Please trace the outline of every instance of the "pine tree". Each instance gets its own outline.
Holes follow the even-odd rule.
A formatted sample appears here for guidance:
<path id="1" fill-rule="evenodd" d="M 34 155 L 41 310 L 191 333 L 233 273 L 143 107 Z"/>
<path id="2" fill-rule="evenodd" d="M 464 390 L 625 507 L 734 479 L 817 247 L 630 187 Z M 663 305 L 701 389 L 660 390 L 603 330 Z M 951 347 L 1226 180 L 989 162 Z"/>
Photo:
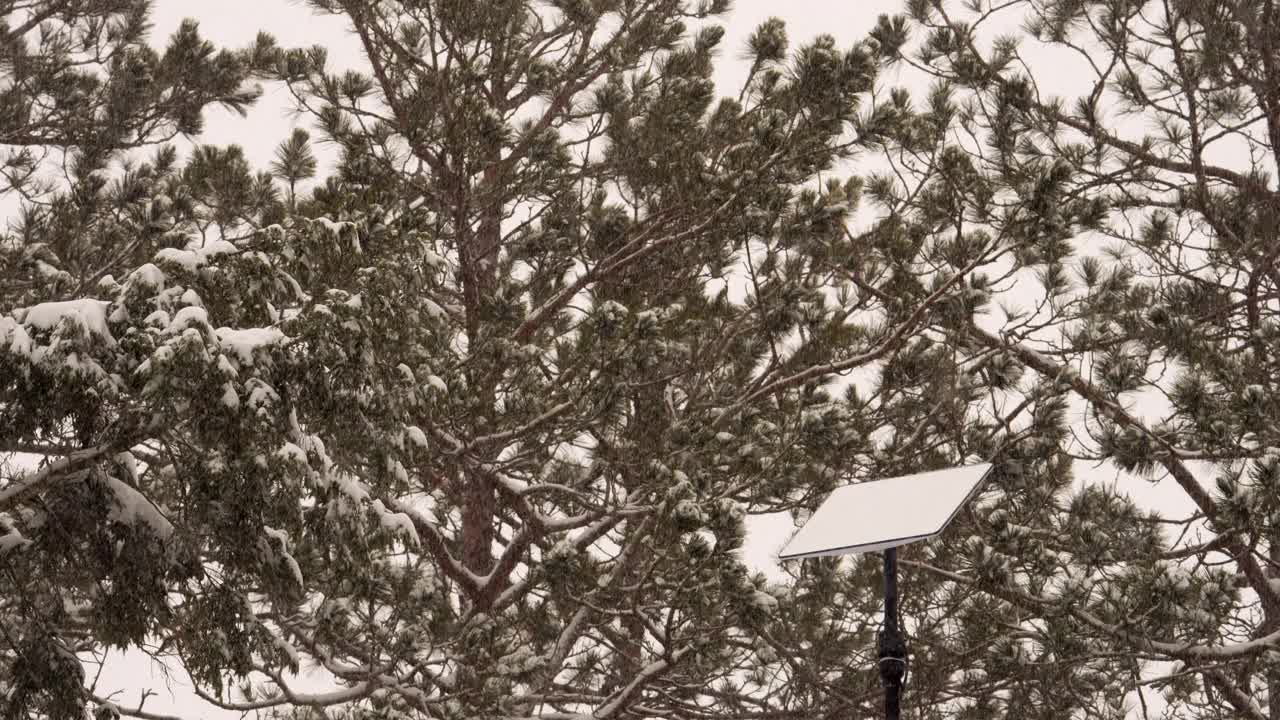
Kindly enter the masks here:
<path id="1" fill-rule="evenodd" d="M 740 556 L 745 514 L 811 508 L 837 484 L 1002 453 L 999 424 L 970 414 L 984 384 L 1016 382 L 1016 369 L 989 355 L 974 363 L 929 327 L 958 327 L 990 302 L 990 282 L 979 273 L 1005 250 L 912 204 L 938 184 L 845 175 L 854 150 L 882 146 L 915 127 L 920 145 L 942 140 L 898 92 L 882 103 L 869 94 L 886 46 L 875 38 L 843 50 L 825 35 L 792 51 L 781 22 L 768 21 L 749 40 L 751 76 L 734 98 L 717 99 L 711 76 L 724 3 L 665 0 L 429 2 L 316 2 L 318 9 L 345 14 L 368 54 L 370 73 L 326 73 L 322 48 L 281 52 L 275 69 L 342 153 L 338 167 L 306 196 L 281 203 L 271 182 L 301 179 L 305 161 L 255 174 L 237 148 L 201 148 L 181 166 L 163 153 L 145 172 L 170 179 L 182 206 L 159 249 L 66 302 L 23 303 L 0 321 L 0 448 L 44 455 L 39 469 L 9 473 L 0 489 L 1 559 L 15 589 L 3 615 L 8 707 L 66 716 L 87 701 L 129 715 L 80 685 L 78 651 L 137 644 L 183 669 L 209 704 L 234 709 L 326 708 L 355 717 L 741 717 L 867 714 L 881 702 L 871 653 L 879 580 L 872 564 L 812 563 L 781 587 L 747 571 Z M 954 673 L 1008 675 L 947 635 L 969 593 L 942 583 L 911 595 L 917 650 L 940 658 L 913 691 L 939 717 Z M 318 666 L 337 688 L 317 695 L 298 690 L 291 672 Z M 1045 500 L 1044 487 L 1025 481 L 1013 499 L 1029 515 Z M 1046 431 L 1063 432 L 1054 396 L 1034 404 Z M 1053 462 L 1053 442 L 1019 449 L 1027 464 Z M 967 605 L 964 631 L 979 639 L 988 616 Z M 864 197 L 874 219 L 862 233 L 849 229 Z M 983 548 L 968 548 L 996 573 L 1006 566 Z M 282 153 L 304 159 L 305 141 L 288 141 Z M 1010 460 L 1000 483 L 1018 486 Z"/>
<path id="2" fill-rule="evenodd" d="M 152 208 L 153 218 L 130 217 L 116 233 L 89 238 L 100 215 L 113 213 L 149 193 L 150 171 L 164 172 L 164 166 L 127 167 L 117 186 L 110 187 L 110 162 L 127 158 L 126 151 L 201 132 L 203 109 L 214 104 L 242 113 L 261 93 L 250 80 L 275 66 L 277 50 L 264 35 L 246 50 L 219 50 L 200 36 L 195 21 L 183 22 L 160 53 L 148 43 L 148 2 L 144 0 L 95 0 L 84 2 L 6 0 L 0 3 L 0 67 L 3 73 L 0 107 L 0 191 L 22 199 L 24 212 L 0 241 L 0 304 L 9 307 L 35 301 L 83 296 L 103 275 L 138 266 L 158 248 L 151 240 L 168 210 L 164 201 Z"/>
<path id="3" fill-rule="evenodd" d="M 1004 637 L 1027 645 L 1041 668 L 1081 667 L 1082 691 L 1100 691 L 1098 716 L 1144 716 L 1158 698 L 1175 717 L 1280 718 L 1280 457 L 1276 426 L 1280 197 L 1276 184 L 1280 137 L 1280 10 L 1270 1 L 1026 0 L 989 13 L 987 4 L 917 0 L 898 18 L 882 18 L 875 34 L 886 53 L 935 75 L 938 94 L 953 98 L 954 150 L 931 158 L 928 169 L 961 179 L 918 201 L 922 213 L 948 208 L 981 232 L 1005 239 L 1014 254 L 1005 277 L 1035 278 L 1032 302 L 1009 303 L 1001 328 L 971 320 L 944 329 L 959 348 L 1011 378 L 1005 392 L 992 394 L 1012 429 L 1049 400 L 1076 439 L 1056 450 L 1178 486 L 1193 509 L 1185 517 L 1138 506 L 1116 488 L 1064 485 L 1070 475 L 1029 474 L 1025 482 L 1040 484 L 1041 506 L 1030 516 L 1016 506 L 989 519 L 983 537 L 1003 576 L 992 578 L 981 561 L 927 569 L 952 587 L 981 589 L 992 614 L 1024 621 Z M 1037 42 L 1077 56 L 1094 87 L 1085 97 L 1066 98 L 1021 60 Z M 969 717 L 1029 716 L 1019 697 L 989 686 L 967 703 Z M 1034 437 L 1010 447 L 1013 455 L 1063 438 Z M 921 146 L 910 130 L 893 139 L 908 151 Z M 1039 712 L 1053 718 L 1054 697 L 1042 697 Z M 1022 36 L 1000 35 L 1015 22 L 1026 28 Z"/>
<path id="4" fill-rule="evenodd" d="M 0 2 L 0 59 L 4 87 L 0 94 L 0 142 L 5 143 L 2 192 L 19 198 L 23 209 L 0 241 L 0 308 L 44 307 L 55 314 L 16 311 L 32 328 L 53 329 L 44 324 L 64 311 L 95 328 L 100 304 L 86 298 L 111 281 L 110 272 L 131 272 L 165 246 L 186 245 L 190 220 L 209 210 L 176 176 L 177 154 L 165 146 L 144 162 L 135 150 L 202 129 L 202 110 L 213 103 L 241 111 L 259 95 L 247 82 L 275 62 L 264 35 L 251 50 L 219 51 L 199 36 L 194 22 L 183 23 L 161 54 L 147 44 L 147 2 Z M 63 354 L 65 347 L 42 359 L 50 368 L 66 360 L 67 385 L 55 374 L 32 372 L 31 356 L 15 365 L 11 354 L 31 349 L 8 316 L 4 319 L 5 368 L 0 371 L 0 443 L 5 453 L 0 526 L 0 691 L 5 717 L 82 717 L 85 676 L 76 652 L 109 646 L 139 635 L 158 588 L 142 586 L 139 602 L 118 600 L 139 591 L 135 586 L 111 586 L 106 569 L 115 565 L 117 580 L 144 578 L 141 564 L 116 560 L 105 523 L 87 539 L 75 536 L 77 526 L 59 527 L 61 512 L 77 512 L 75 501 L 38 505 L 39 519 L 20 501 L 22 472 L 7 463 L 11 451 L 31 451 L 52 459 L 104 429 L 88 418 L 107 418 L 116 377 L 102 383 L 101 367 L 89 355 Z M 107 577 L 97 589 L 108 597 L 94 614 L 102 633 L 85 635 L 92 622 L 70 621 L 75 595 Z M 26 562 L 9 553 L 28 544 L 15 528 L 47 523 L 48 564 Z M 83 402 L 78 425 L 64 414 Z M 100 333 L 89 332 L 84 341 L 114 343 Z M 52 404 L 33 415 L 28 413 L 47 399 Z M 108 170 L 113 159 L 122 162 L 119 173 Z M 19 404 L 10 403 L 16 392 L 25 396 Z M 133 558 L 145 564 L 152 555 Z"/>

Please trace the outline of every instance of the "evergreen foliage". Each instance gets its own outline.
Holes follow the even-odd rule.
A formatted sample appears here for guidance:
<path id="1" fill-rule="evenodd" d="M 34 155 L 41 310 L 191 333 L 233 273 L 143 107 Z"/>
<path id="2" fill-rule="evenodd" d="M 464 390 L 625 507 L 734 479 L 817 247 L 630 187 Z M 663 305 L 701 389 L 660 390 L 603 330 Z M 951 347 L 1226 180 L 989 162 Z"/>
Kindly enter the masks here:
<path id="1" fill-rule="evenodd" d="M 1161 690 L 1175 712 L 1203 718 L 1275 716 L 1280 443 L 1270 439 L 1278 293 L 1276 274 L 1276 14 L 1264 3 L 1025 0 L 988 14 L 986 3 L 913 0 L 850 49 L 824 35 L 794 47 L 776 18 L 749 35 L 746 83 L 721 99 L 710 78 L 723 40 L 724 0 L 311 0 L 315 11 L 344 15 L 365 51 L 369 71 L 330 72 L 323 48 L 279 49 L 264 35 L 250 51 L 215 53 L 185 24 L 163 57 L 144 50 L 145 2 L 13 5 L 10 23 L 31 43 L 40 14 L 52 29 L 114 43 L 90 92 L 51 104 L 88 122 L 57 135 L 26 114 L 13 127 L 85 168 L 32 200 L 5 245 L 0 304 L 0 451 L 39 458 L 0 476 L 0 709 L 9 717 L 149 716 L 101 696 L 91 666 L 109 647 L 137 647 L 183 672 L 211 707 L 295 718 L 785 718 L 874 715 L 881 702 L 873 655 L 881 592 L 877 561 L 806 561 L 777 584 L 745 568 L 740 553 L 749 514 L 809 510 L 838 484 L 984 459 L 998 465 L 987 492 L 940 540 L 903 551 L 905 625 L 915 658 L 906 700 L 915 718 L 1124 718 Z M 242 83 L 255 74 L 283 83 L 339 160 L 323 173 L 301 128 L 257 171 L 238 146 L 120 155 L 120 151 L 198 129 L 201 106 L 250 102 Z M 1019 39 L 987 37 L 984 22 L 1023 12 L 1029 34 L 1103 57 L 1096 93 L 1074 105 L 1043 94 L 1017 61 Z M 1198 509 L 1191 518 L 1160 517 L 1109 487 L 1073 484 L 1072 461 L 1081 456 L 1177 481 Z M 880 67 L 897 62 L 936 75 L 923 100 L 876 82 Z M 39 81 L 81 76 L 69 46 L 21 51 L 64 69 Z M 1232 138 L 1255 151 L 1251 166 L 1219 165 L 1208 146 Z M 1164 136 L 1132 139 L 1106 120 L 1123 109 Z M 137 56 L 155 81 L 127 83 L 113 57 Z M 1189 462 L 1219 467 L 1219 488 L 1202 488 Z M 329 691 L 306 691 L 299 673 L 327 678 Z M 1136 398 L 1163 398 L 1163 411 L 1138 412 Z M 1036 284 L 1029 309 L 1010 299 Z"/>
<path id="2" fill-rule="evenodd" d="M 250 80 L 275 66 L 278 50 L 264 34 L 251 48 L 235 51 L 219 50 L 200 36 L 195 21 L 184 21 L 160 53 L 148 41 L 148 0 L 3 0 L 0 4 L 0 68 L 3 73 L 0 112 L 0 192 L 24 199 L 23 209 L 0 244 L 0 304 L 9 309 L 47 297 L 83 297 L 104 274 L 135 268 L 158 248 L 156 237 L 167 227 L 173 196 L 146 209 L 138 207 L 139 198 L 163 195 L 152 189 L 177 158 L 164 150 L 155 163 L 141 166 L 126 163 L 125 171 L 113 178 L 108 166 L 125 151 L 201 132 L 204 108 L 215 104 L 241 113 L 261 92 Z M 112 231 L 90 228 L 105 213 L 116 213 L 119 227 Z M 118 218 L 125 206 L 134 217 Z"/>
<path id="3" fill-rule="evenodd" d="M 1083 461 L 1101 461 L 1179 489 L 1187 512 L 1153 512 L 1135 505 L 1120 489 L 1092 485 L 1059 492 L 1033 513 L 1001 514 L 983 535 L 1006 569 L 992 612 L 1021 620 L 1020 637 L 1041 667 L 1096 673 L 1106 703 L 1093 717 L 1147 716 L 1162 711 L 1181 718 L 1280 718 L 1280 440 L 1275 433 L 1280 307 L 1280 195 L 1276 183 L 1280 141 L 1280 8 L 1252 0 L 1033 0 L 1000 4 L 917 0 L 900 17 L 882 18 L 875 34 L 892 58 L 933 74 L 938 93 L 956 98 L 951 127 L 958 147 L 926 162 L 964 180 L 918 202 L 923 213 L 940 207 L 1005 239 L 1015 253 L 1006 277 L 1022 279 L 1018 294 L 1035 302 L 1009 303 L 1001 323 L 962 322 L 944 331 L 995 368 L 1015 370 L 993 396 L 1008 407 L 1039 396 L 1074 410 L 1073 441 L 1061 447 Z M 966 717 L 1059 716 L 1057 697 L 1018 697 L 991 686 L 975 697 Z M 1038 45 L 1077 59 L 1092 88 L 1084 97 L 1063 97 L 1029 59 Z M 960 585 L 983 586 L 980 566 L 963 573 L 933 572 Z M 1021 22 L 1023 37 L 996 34 L 1011 21 Z M 898 140 L 910 149 L 918 137 L 909 132 Z"/>
<path id="4" fill-rule="evenodd" d="M 955 281 L 885 303 L 890 284 L 922 288 L 913 247 L 890 248 L 895 232 L 854 239 L 845 228 L 861 197 L 861 182 L 833 170 L 865 139 L 854 129 L 877 68 L 869 46 L 839 49 L 828 36 L 790 51 L 782 24 L 771 21 L 757 35 L 752 75 L 736 100 L 716 100 L 709 73 L 723 31 L 707 22 L 720 3 L 322 4 L 347 15 L 368 53 L 371 75 L 326 73 L 322 49 L 282 51 L 276 70 L 341 150 L 340 165 L 303 200 L 280 202 L 270 181 L 297 182 L 312 171 L 305 135 L 287 141 L 270 176 L 253 173 L 237 148 L 200 147 L 180 168 L 165 155 L 135 171 L 154 179 L 132 203 L 154 209 L 160 188 L 173 183 L 172 240 L 131 270 L 102 278 L 87 298 L 25 305 L 5 319 L 4 400 L 7 446 L 46 456 L 42 469 L 12 477 L 3 494 L 9 564 L 22 602 L 8 656 L 16 668 L 37 646 L 70 651 L 69 626 L 92 647 L 143 642 L 185 668 L 209 703 L 233 709 L 342 705 L 371 717 L 397 713 L 457 717 L 700 712 L 710 702 L 742 715 L 876 705 L 874 674 L 850 658 L 867 634 L 845 632 L 846 621 L 873 624 L 874 589 L 829 566 L 793 588 L 770 587 L 740 560 L 744 514 L 810 505 L 838 483 L 867 473 L 948 460 L 973 451 L 962 434 L 935 441 L 923 385 L 831 394 L 830 379 L 892 355 L 957 286 Z M 77 697 L 64 676 L 23 679 L 17 698 L 39 697 L 50 714 Z M 292 690 L 288 672 L 319 665 L 343 690 L 314 697 Z M 874 454 L 873 432 L 896 415 L 923 423 Z M 935 349 L 914 343 L 917 362 L 946 361 Z M 102 213 L 89 228 L 112 233 L 118 213 Z M 893 227 L 923 235 L 929 229 L 898 217 Z M 943 410 L 961 412 L 950 380 Z M 67 563 L 68 554 L 101 557 L 98 563 Z"/>

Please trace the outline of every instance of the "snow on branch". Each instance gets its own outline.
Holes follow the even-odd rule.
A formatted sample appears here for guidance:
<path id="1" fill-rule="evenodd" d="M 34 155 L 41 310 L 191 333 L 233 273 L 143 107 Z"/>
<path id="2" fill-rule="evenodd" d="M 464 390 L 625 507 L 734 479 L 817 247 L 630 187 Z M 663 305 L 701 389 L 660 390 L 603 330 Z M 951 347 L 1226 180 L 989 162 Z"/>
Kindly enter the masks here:
<path id="1" fill-rule="evenodd" d="M 1094 629 L 1148 651 L 1189 662 L 1222 661 L 1254 657 L 1269 651 L 1280 650 L 1280 629 L 1249 641 L 1219 645 L 1207 645 L 1198 643 L 1155 640 L 1106 622 L 1089 612 L 1073 604 L 1064 605 L 1049 598 L 1034 596 L 1010 587 L 995 588 L 983 584 L 983 590 L 1010 603 L 1038 611 L 1049 609 L 1065 610 L 1068 614 Z M 903 565 L 915 567 L 960 584 L 975 587 L 979 584 L 976 579 L 923 562 L 903 559 L 898 561 Z"/>
<path id="2" fill-rule="evenodd" d="M 1218 520 L 1221 516 L 1218 506 L 1211 495 L 1199 483 L 1183 461 L 1177 448 L 1149 428 L 1094 384 L 1066 366 L 1059 365 L 1044 355 L 1023 344 L 1001 338 L 970 323 L 967 334 L 985 346 L 1011 351 L 1021 361 L 1045 377 L 1063 382 L 1081 398 L 1091 403 L 1118 424 L 1141 433 L 1163 451 L 1154 459 L 1165 468 L 1211 522 Z M 1265 572 L 1241 541 L 1231 539 L 1226 546 L 1269 612 L 1280 613 L 1280 592 L 1270 584 Z"/>

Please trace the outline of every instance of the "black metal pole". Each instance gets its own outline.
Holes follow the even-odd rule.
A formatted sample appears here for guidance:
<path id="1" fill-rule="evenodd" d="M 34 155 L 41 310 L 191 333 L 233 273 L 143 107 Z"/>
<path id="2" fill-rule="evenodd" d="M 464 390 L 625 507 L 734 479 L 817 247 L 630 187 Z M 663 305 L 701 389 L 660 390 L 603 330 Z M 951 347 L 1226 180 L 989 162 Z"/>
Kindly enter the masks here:
<path id="1" fill-rule="evenodd" d="M 907 665 L 907 653 L 905 643 L 902 638 L 898 621 L 897 567 L 896 548 L 890 548 L 884 551 L 885 612 L 883 630 L 880 634 L 878 652 L 879 672 L 885 692 L 885 720 L 899 720 L 901 691 L 905 681 Z"/>

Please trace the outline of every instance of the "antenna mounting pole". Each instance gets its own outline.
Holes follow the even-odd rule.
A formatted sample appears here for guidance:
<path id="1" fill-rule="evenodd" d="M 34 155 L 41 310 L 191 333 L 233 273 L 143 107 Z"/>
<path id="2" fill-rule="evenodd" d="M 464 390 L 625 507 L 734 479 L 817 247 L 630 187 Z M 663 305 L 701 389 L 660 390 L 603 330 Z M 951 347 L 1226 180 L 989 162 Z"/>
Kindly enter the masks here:
<path id="1" fill-rule="evenodd" d="M 899 720 L 901 692 L 907 675 L 907 649 L 900 630 L 898 612 L 897 571 L 896 547 L 884 550 L 884 576 L 885 588 L 884 624 L 878 640 L 878 663 L 881 680 L 885 693 L 885 720 Z"/>

